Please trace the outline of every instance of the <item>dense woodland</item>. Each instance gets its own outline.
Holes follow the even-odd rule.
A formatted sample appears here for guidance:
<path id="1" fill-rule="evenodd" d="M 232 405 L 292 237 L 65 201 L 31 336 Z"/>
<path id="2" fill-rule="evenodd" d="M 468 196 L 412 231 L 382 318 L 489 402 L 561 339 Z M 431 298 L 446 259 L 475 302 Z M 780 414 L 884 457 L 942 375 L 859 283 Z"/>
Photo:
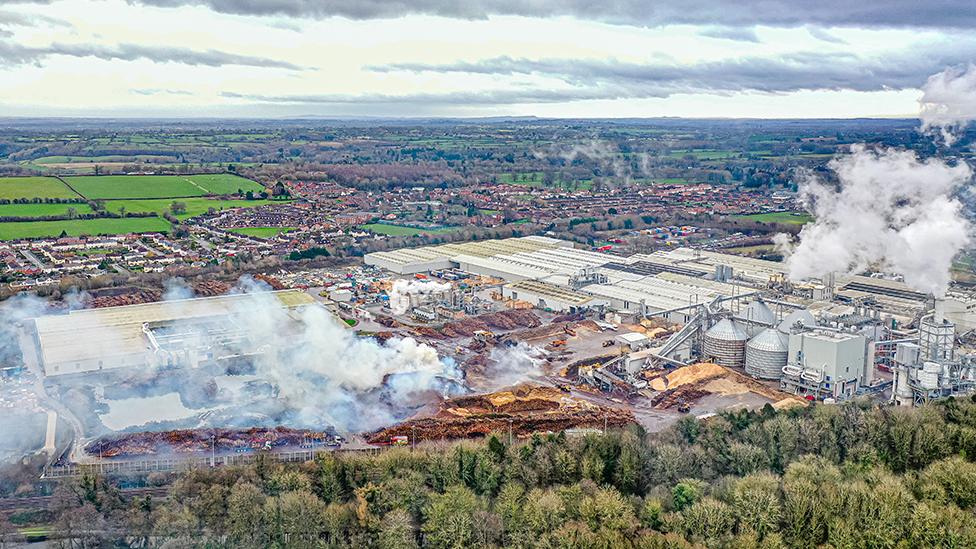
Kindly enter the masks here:
<path id="1" fill-rule="evenodd" d="M 89 477 L 59 488 L 62 504 L 53 517 L 57 531 L 72 538 L 65 546 L 270 547 L 523 547 L 756 548 L 801 547 L 866 548 L 974 547 L 976 538 L 976 402 L 951 400 L 917 409 L 873 407 L 865 403 L 791 410 L 729 413 L 704 421 L 686 417 L 666 432 L 648 435 L 635 428 L 571 439 L 562 434 L 541 435 L 509 445 L 503 435 L 476 442 L 393 450 L 376 455 L 326 456 L 307 464 L 287 466 L 265 462 L 246 468 L 190 471 L 177 477 L 164 501 L 148 498 L 127 502 L 103 479 Z"/>

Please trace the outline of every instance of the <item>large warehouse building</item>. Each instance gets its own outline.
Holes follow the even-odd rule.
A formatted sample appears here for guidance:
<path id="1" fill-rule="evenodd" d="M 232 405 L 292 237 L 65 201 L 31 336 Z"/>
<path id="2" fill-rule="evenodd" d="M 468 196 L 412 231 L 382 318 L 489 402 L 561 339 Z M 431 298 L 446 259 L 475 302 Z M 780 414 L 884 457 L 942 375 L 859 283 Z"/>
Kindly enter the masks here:
<path id="1" fill-rule="evenodd" d="M 136 366 L 191 366 L 224 358 L 231 354 L 259 350 L 260 342 L 252 340 L 242 315 L 252 296 L 242 294 L 168 301 L 115 307 L 78 310 L 62 315 L 47 315 L 34 319 L 34 353 L 25 353 L 25 357 L 33 355 L 46 376 L 57 376 Z M 271 293 L 282 308 L 289 310 L 315 303 L 311 295 L 295 290 L 285 290 Z"/>

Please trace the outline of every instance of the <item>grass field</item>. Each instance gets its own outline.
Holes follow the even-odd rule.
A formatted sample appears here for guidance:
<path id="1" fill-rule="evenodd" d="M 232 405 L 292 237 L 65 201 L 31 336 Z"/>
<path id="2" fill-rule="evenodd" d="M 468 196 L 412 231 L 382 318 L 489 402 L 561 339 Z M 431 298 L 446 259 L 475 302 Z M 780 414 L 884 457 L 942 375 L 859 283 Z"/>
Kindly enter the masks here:
<path id="1" fill-rule="evenodd" d="M 717 160 L 730 158 L 738 155 L 738 153 L 733 151 L 726 151 L 702 149 L 693 149 L 691 150 L 677 150 L 671 151 L 668 155 L 668 157 L 675 158 L 683 158 L 686 156 L 692 156 L 699 160 Z"/>
<path id="2" fill-rule="evenodd" d="M 373 223 L 360 226 L 361 229 L 368 230 L 378 234 L 394 236 L 412 236 L 424 234 L 433 234 L 451 232 L 455 230 L 455 228 L 423 229 L 412 227 L 407 227 L 382 223 Z"/>
<path id="3" fill-rule="evenodd" d="M 291 227 L 250 227 L 246 228 L 240 228 L 230 229 L 230 232 L 238 234 L 260 238 L 270 238 L 278 235 L 279 234 L 291 231 L 295 229 Z"/>
<path id="4" fill-rule="evenodd" d="M 200 197 L 193 198 L 169 199 L 140 199 L 118 200 L 106 200 L 105 207 L 109 211 L 118 213 L 123 206 L 127 212 L 156 212 L 161 216 L 170 210 L 173 202 L 180 202 L 186 205 L 186 213 L 177 215 L 177 219 L 184 219 L 206 213 L 212 207 L 218 210 L 236 207 L 254 207 L 274 202 L 270 200 L 232 200 L 212 199 Z"/>
<path id="5" fill-rule="evenodd" d="M 92 213 L 92 210 L 88 204 L 0 204 L 0 216 L 31 217 L 51 216 L 67 214 L 69 208 L 74 208 L 78 214 Z"/>
<path id="6" fill-rule="evenodd" d="M 208 190 L 210 194 L 223 195 L 232 194 L 236 194 L 239 189 L 245 192 L 249 190 L 255 193 L 259 193 L 266 189 L 260 184 L 242 177 L 230 174 L 202 174 L 198 175 L 189 176 L 189 179 L 198 185 Z"/>
<path id="7" fill-rule="evenodd" d="M 121 234 L 153 232 L 168 232 L 171 228 L 169 223 L 161 218 L 99 218 L 101 219 L 62 221 L 35 221 L 0 223 L 0 240 L 8 240 L 28 238 L 58 237 L 64 230 L 69 236 Z"/>
<path id="8" fill-rule="evenodd" d="M 172 156 L 146 155 L 105 155 L 101 156 L 50 156 L 33 159 L 33 163 L 42 165 L 46 164 L 105 163 L 128 163 L 137 161 L 152 162 L 173 162 L 177 159 Z"/>
<path id="9" fill-rule="evenodd" d="M 673 178 L 659 178 L 653 179 L 653 182 L 659 184 L 679 185 L 692 184 L 698 184 L 699 182 L 694 180 L 690 180 L 686 178 L 678 177 Z"/>
<path id="10" fill-rule="evenodd" d="M 236 193 L 238 189 L 245 191 L 259 192 L 265 189 L 260 184 L 231 174 L 206 174 L 204 175 L 178 176 L 133 175 L 129 176 L 69 176 L 64 179 L 82 195 L 89 199 L 131 199 L 205 196 L 211 194 L 220 195 Z"/>
<path id="11" fill-rule="evenodd" d="M 502 173 L 496 174 L 496 179 L 499 183 L 509 185 L 521 185 L 540 188 L 545 188 L 543 172 L 527 172 L 523 173 Z M 589 190 L 592 186 L 592 180 L 580 180 L 575 182 L 559 180 L 553 183 L 550 188 L 556 189 L 561 188 L 565 190 Z"/>
<path id="12" fill-rule="evenodd" d="M 79 196 L 57 179 L 49 177 L 0 177 L 0 198 L 6 199 L 29 198 L 79 198 Z"/>
<path id="13" fill-rule="evenodd" d="M 739 218 L 765 223 L 805 224 L 813 220 L 812 216 L 804 212 L 776 212 L 772 213 L 754 214 L 749 215 L 737 216 Z"/>

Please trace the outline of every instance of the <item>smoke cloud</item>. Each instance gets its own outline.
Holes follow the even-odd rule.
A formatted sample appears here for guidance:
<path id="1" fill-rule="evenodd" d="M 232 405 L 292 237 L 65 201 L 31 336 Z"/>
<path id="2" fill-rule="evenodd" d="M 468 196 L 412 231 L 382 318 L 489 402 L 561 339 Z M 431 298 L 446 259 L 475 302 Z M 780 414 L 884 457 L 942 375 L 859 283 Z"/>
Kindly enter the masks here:
<path id="1" fill-rule="evenodd" d="M 963 205 L 954 194 L 973 177 L 970 169 L 964 162 L 953 166 L 935 158 L 920 160 L 913 152 L 888 149 L 872 150 L 862 145 L 854 145 L 850 155 L 836 158 L 829 163 L 840 181 L 836 187 L 811 176 L 801 185 L 801 200 L 816 220 L 802 228 L 795 248 L 782 237 L 778 239 L 786 254 L 790 277 L 795 280 L 821 276 L 833 272 L 857 273 L 874 267 L 902 274 L 906 283 L 919 290 L 942 297 L 949 286 L 951 261 L 971 240 L 971 226 L 963 214 Z"/>
<path id="2" fill-rule="evenodd" d="M 428 295 L 442 293 L 451 290 L 452 286 L 448 283 L 440 283 L 435 281 L 409 280 L 397 279 L 393 284 L 389 293 L 390 301 L 390 306 L 395 314 L 404 314 L 410 309 L 411 303 L 410 295 Z"/>
<path id="3" fill-rule="evenodd" d="M 960 136 L 968 124 L 976 118 L 976 65 L 971 63 L 964 67 L 952 67 L 929 77 L 923 88 L 923 95 L 920 101 L 920 118 L 922 122 L 922 132 L 937 133 L 947 146 L 951 146 Z"/>
<path id="4" fill-rule="evenodd" d="M 256 359 L 256 375 L 272 382 L 278 389 L 278 398 L 295 413 L 292 423 L 305 427 L 332 425 L 340 429 L 355 431 L 374 429 L 396 420 L 402 406 L 418 393 L 429 392 L 445 397 L 461 388 L 461 374 L 452 360 L 439 358 L 435 349 L 410 338 L 392 338 L 381 344 L 372 339 L 359 337 L 341 325 L 325 308 L 314 305 L 291 311 L 281 308 L 275 295 L 269 292 L 254 291 L 253 287 L 244 289 L 249 298 L 241 302 L 234 316 L 250 321 L 246 327 L 250 335 L 260 338 L 271 351 Z"/>

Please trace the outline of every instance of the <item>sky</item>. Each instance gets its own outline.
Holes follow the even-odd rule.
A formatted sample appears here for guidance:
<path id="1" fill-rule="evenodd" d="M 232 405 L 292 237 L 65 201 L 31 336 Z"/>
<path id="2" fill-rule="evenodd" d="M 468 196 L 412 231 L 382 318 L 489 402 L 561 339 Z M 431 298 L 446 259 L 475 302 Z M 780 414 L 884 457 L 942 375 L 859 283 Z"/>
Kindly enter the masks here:
<path id="1" fill-rule="evenodd" d="M 753 117 L 758 118 L 915 117 L 928 75 L 976 61 L 976 11 L 969 0 L 928 0 L 922 9 L 916 0 L 737 0 L 602 0 L 468 0 L 0 0 L 0 116 L 281 117 L 313 116 L 444 117 L 515 116 L 566 117 Z"/>

